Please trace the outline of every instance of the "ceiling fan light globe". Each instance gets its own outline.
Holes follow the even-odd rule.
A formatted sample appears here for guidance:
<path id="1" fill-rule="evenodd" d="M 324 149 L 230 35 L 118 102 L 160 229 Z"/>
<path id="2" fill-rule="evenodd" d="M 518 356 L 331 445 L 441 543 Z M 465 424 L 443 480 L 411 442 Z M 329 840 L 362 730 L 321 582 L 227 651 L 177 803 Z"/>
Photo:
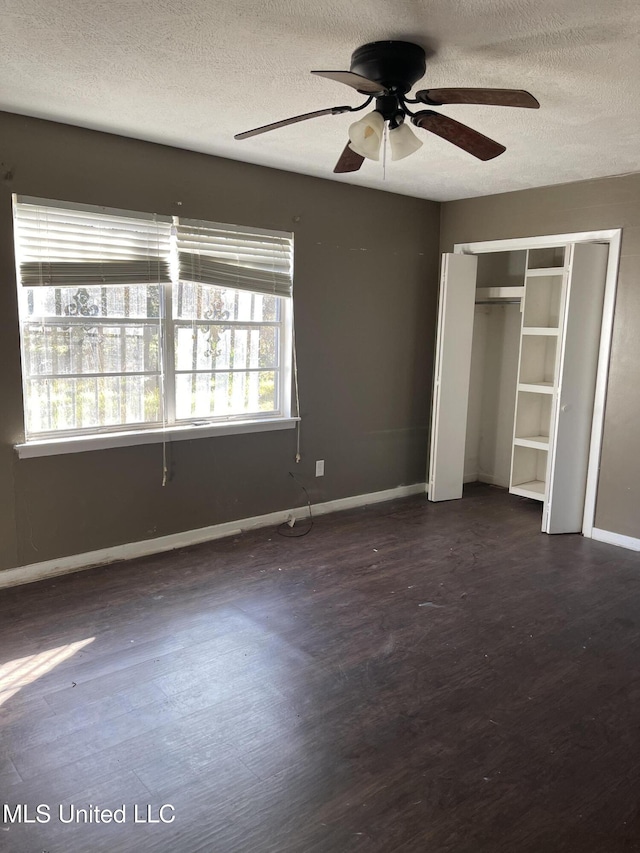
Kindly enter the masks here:
<path id="1" fill-rule="evenodd" d="M 368 159 L 379 160 L 382 139 L 384 127 L 384 120 L 381 114 L 377 111 L 373 111 L 352 124 L 349 128 L 349 145 L 352 150 L 361 156 Z"/>
<path id="2" fill-rule="evenodd" d="M 403 124 L 389 132 L 389 140 L 391 151 L 391 159 L 394 161 L 400 160 L 416 152 L 424 143 L 420 140 L 407 124 Z"/>

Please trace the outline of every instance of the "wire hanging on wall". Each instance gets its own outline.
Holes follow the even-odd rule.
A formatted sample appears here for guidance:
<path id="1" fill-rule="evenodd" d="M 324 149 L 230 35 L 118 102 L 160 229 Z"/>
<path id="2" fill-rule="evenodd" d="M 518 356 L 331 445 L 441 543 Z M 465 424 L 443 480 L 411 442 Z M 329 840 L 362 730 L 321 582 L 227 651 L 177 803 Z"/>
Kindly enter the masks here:
<path id="1" fill-rule="evenodd" d="M 297 361 L 297 355 L 294 317 L 292 314 L 292 353 L 293 369 L 294 389 L 296 405 L 296 414 L 297 418 L 296 431 L 296 449 L 295 462 L 298 463 L 301 461 L 301 417 L 300 412 L 299 389 Z"/>
<path id="2" fill-rule="evenodd" d="M 300 487 L 305 494 L 309 515 L 308 519 L 309 525 L 301 532 L 294 532 L 294 526 L 287 521 L 284 522 L 276 528 L 276 532 L 285 538 L 300 538 L 307 535 L 313 527 L 314 521 L 312 513 L 311 502 L 307 491 L 305 487 L 291 471 L 289 474 Z"/>

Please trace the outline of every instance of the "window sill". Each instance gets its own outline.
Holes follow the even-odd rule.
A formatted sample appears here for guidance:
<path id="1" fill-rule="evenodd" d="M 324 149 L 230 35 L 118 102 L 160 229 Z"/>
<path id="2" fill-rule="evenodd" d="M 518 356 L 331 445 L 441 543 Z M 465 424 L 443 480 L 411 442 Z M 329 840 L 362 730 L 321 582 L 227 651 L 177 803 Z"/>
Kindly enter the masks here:
<path id="1" fill-rule="evenodd" d="M 162 429 L 142 430 L 48 439 L 35 440 L 15 445 L 15 449 L 20 459 L 80 452 L 118 447 L 167 442 L 205 438 L 218 436 L 272 431 L 295 428 L 298 417 L 241 421 L 211 424 L 179 426 Z"/>

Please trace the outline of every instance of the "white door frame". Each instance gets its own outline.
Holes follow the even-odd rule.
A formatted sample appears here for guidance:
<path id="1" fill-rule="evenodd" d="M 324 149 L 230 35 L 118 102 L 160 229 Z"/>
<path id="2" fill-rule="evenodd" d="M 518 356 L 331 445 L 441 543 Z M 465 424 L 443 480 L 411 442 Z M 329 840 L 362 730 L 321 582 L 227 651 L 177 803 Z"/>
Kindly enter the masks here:
<path id="1" fill-rule="evenodd" d="M 609 247 L 595 392 L 582 532 L 585 537 L 591 538 L 593 534 L 599 469 L 602 445 L 604 418 L 616 294 L 622 234 L 622 228 L 541 236 L 454 244 L 454 254 L 476 254 L 552 247 L 568 243 L 593 242 L 609 243 Z"/>

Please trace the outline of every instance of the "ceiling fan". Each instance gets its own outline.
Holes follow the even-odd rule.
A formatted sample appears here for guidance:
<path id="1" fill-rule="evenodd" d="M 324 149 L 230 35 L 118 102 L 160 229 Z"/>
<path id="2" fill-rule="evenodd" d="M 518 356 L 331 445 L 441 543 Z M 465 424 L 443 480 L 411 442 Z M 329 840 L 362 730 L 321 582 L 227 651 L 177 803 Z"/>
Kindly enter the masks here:
<path id="1" fill-rule="evenodd" d="M 532 108 L 540 108 L 537 99 L 524 90 L 471 88 L 438 88 L 418 90 L 413 99 L 406 96 L 416 82 L 424 76 L 426 65 L 425 51 L 417 44 L 401 41 L 380 41 L 363 45 L 352 53 L 350 71 L 314 71 L 310 72 L 345 84 L 368 97 L 360 106 L 337 106 L 299 115 L 236 134 L 234 138 L 241 140 L 305 120 L 330 114 L 334 115 L 363 110 L 375 99 L 375 109 L 349 127 L 349 140 L 333 171 L 337 173 L 354 172 L 360 168 L 365 158 L 378 161 L 385 127 L 388 123 L 391 160 L 402 159 L 417 150 L 423 144 L 405 122 L 407 115 L 414 126 L 435 134 L 484 161 L 497 157 L 506 150 L 504 146 L 463 124 L 431 109 L 412 111 L 408 104 L 433 106 L 471 104 Z"/>

